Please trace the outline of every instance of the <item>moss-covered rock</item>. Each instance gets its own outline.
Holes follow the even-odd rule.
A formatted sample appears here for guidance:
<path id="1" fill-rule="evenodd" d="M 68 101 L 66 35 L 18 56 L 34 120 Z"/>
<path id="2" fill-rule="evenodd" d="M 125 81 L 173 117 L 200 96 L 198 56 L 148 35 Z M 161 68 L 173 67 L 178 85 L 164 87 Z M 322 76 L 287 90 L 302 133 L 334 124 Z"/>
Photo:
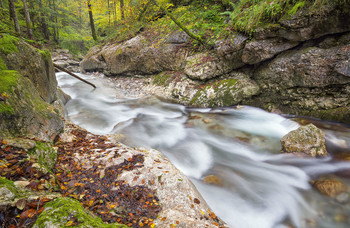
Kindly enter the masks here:
<path id="1" fill-rule="evenodd" d="M 239 104 L 242 100 L 246 99 L 258 93 L 259 91 L 259 87 L 245 75 L 241 73 L 236 73 L 234 78 L 220 80 L 209 84 L 200 89 L 192 99 L 189 105 L 204 107 L 226 106 L 230 106 Z"/>
<path id="2" fill-rule="evenodd" d="M 58 228 L 67 226 L 82 227 L 111 228 L 123 227 L 127 228 L 129 226 L 121 225 L 116 223 L 110 224 L 105 224 L 99 217 L 95 216 L 90 212 L 84 209 L 80 203 L 76 200 L 70 198 L 60 197 L 46 204 L 44 210 L 39 217 L 32 228 L 56 227 Z"/>
<path id="3" fill-rule="evenodd" d="M 34 148 L 29 150 L 28 152 L 35 157 L 38 161 L 43 171 L 46 172 L 51 171 L 55 164 L 57 159 L 57 149 L 53 147 L 54 146 L 50 143 L 37 141 L 36 144 L 36 146 Z"/>
<path id="4" fill-rule="evenodd" d="M 5 69 L 14 70 L 18 71 L 21 75 L 30 79 L 33 83 L 41 98 L 48 103 L 52 103 L 56 98 L 57 81 L 54 73 L 54 69 L 51 58 L 51 53 L 47 50 L 40 50 L 33 47 L 27 43 L 20 39 L 7 34 L 0 34 L 0 69 L 5 70 Z"/>
<path id="5" fill-rule="evenodd" d="M 63 121 L 54 109 L 54 108 L 43 101 L 37 92 L 33 84 L 29 79 L 24 77 L 14 70 L 0 70 L 0 93 L 5 99 L 4 101 L 0 101 L 0 137 L 15 137 L 24 136 L 41 140 L 48 141 L 52 141 L 63 128 Z"/>
<path id="6" fill-rule="evenodd" d="M 312 124 L 308 124 L 310 125 L 300 127 L 295 130 L 290 132 L 282 138 L 281 142 L 282 146 L 282 152 L 289 153 L 300 154 L 304 154 L 313 157 L 320 156 L 318 157 L 323 157 L 327 156 L 327 151 L 325 145 L 325 136 L 324 132 Z"/>

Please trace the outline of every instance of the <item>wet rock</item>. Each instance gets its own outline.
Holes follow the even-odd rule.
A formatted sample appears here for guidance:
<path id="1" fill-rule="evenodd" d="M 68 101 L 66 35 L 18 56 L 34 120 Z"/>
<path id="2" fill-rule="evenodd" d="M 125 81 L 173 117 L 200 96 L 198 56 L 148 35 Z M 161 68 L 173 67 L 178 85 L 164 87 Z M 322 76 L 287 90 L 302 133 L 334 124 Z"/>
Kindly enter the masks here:
<path id="1" fill-rule="evenodd" d="M 298 129 L 290 132 L 282 138 L 281 142 L 282 146 L 282 152 L 289 153 L 302 153 L 308 155 L 312 157 L 320 156 L 322 157 L 327 156 L 327 153 L 325 145 L 325 136 L 324 132 L 312 124 L 307 125 L 299 127 Z"/>
<path id="2" fill-rule="evenodd" d="M 344 204 L 345 203 L 349 202 L 350 198 L 350 197 L 349 193 L 345 192 L 343 192 L 338 195 L 336 197 L 337 202 Z"/>
<path id="3" fill-rule="evenodd" d="M 255 64 L 264 61 L 273 57 L 282 52 L 290 49 L 298 45 L 298 42 L 294 42 L 273 38 L 275 39 L 260 40 L 252 41 L 246 44 L 245 48 L 244 48 L 242 56 L 242 60 L 244 63 L 251 64 Z"/>
<path id="4" fill-rule="evenodd" d="M 313 182 L 312 184 L 314 188 L 318 190 L 321 194 L 334 198 L 338 196 L 342 193 L 347 191 L 347 187 L 344 183 L 339 180 L 335 179 L 323 178 L 325 179 L 320 179 Z"/>
<path id="5" fill-rule="evenodd" d="M 219 185 L 217 186 L 222 186 L 222 180 L 218 177 L 214 175 L 207 175 L 209 176 L 205 176 L 203 179 L 204 182 L 208 184 Z"/>

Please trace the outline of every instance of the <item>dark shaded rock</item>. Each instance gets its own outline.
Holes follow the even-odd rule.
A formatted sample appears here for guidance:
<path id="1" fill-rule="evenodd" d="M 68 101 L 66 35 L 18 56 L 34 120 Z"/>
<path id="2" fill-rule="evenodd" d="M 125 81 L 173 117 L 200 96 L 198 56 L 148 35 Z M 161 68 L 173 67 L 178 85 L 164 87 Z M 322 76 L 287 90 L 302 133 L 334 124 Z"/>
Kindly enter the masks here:
<path id="1" fill-rule="evenodd" d="M 325 135 L 323 131 L 322 131 L 312 124 L 300 127 L 296 130 L 290 132 L 282 138 L 281 142 L 282 146 L 282 152 L 289 153 L 302 153 L 311 156 L 311 157 L 322 156 L 322 157 L 327 156 L 327 153 L 325 145 Z"/>
<path id="2" fill-rule="evenodd" d="M 293 41 L 304 41 L 321 37 L 325 35 L 345 32 L 350 30 L 350 13 L 349 6 L 345 4 L 343 9 L 339 9 L 332 4 L 330 4 L 321 11 L 311 9 L 307 10 L 302 10 L 296 13 L 295 15 L 287 16 L 278 22 L 285 28 L 283 28 L 278 30 L 278 36 Z"/>

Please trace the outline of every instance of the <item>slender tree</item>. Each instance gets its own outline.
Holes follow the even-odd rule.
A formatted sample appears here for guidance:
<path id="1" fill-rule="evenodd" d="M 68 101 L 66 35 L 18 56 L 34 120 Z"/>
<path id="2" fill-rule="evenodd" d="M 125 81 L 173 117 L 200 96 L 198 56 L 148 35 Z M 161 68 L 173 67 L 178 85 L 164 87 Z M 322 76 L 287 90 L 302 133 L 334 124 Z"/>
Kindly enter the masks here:
<path id="1" fill-rule="evenodd" d="M 200 43 L 204 43 L 204 42 L 202 38 L 198 36 L 193 33 L 188 29 L 179 21 L 169 12 L 163 7 L 161 5 L 160 6 L 156 0 L 150 0 L 153 4 L 160 8 L 164 13 L 172 19 L 175 24 L 179 27 L 188 35 L 193 39 L 199 42 Z"/>
<path id="2" fill-rule="evenodd" d="M 18 33 L 20 33 L 20 28 L 18 19 L 17 14 L 15 9 L 15 5 L 13 0 L 8 0 L 9 6 L 10 17 L 13 22 L 15 27 L 15 31 Z"/>
<path id="3" fill-rule="evenodd" d="M 90 23 L 91 31 L 93 39 L 96 41 L 98 40 L 97 37 L 94 24 L 92 9 L 91 0 L 88 0 L 87 3 L 89 15 Z"/>
<path id="4" fill-rule="evenodd" d="M 39 0 L 40 19 L 41 29 L 42 27 L 42 32 L 44 36 L 44 37 L 46 40 L 50 40 L 50 33 L 47 22 L 46 21 L 46 17 L 44 13 L 43 14 L 43 9 L 42 0 Z"/>
<path id="5" fill-rule="evenodd" d="M 124 6 L 124 0 L 120 0 L 120 4 L 121 18 L 123 21 L 125 19 Z"/>
<path id="6" fill-rule="evenodd" d="M 33 34 L 31 26 L 31 21 L 28 7 L 27 2 L 27 0 L 22 0 L 23 2 L 24 11 L 26 22 L 27 31 L 28 37 L 29 39 L 33 39 Z"/>

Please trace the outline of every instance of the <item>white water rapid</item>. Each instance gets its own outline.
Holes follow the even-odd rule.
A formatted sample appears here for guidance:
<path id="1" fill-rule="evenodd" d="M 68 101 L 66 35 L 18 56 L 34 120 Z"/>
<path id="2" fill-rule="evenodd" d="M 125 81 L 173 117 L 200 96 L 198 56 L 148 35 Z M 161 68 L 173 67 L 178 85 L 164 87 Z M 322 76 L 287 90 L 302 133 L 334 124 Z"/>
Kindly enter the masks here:
<path id="1" fill-rule="evenodd" d="M 258 108 L 248 107 L 205 109 L 192 109 L 179 105 L 164 103 L 153 97 L 146 97 L 138 99 L 122 97 L 123 92 L 114 88 L 107 78 L 80 75 L 97 85 L 97 90 L 63 73 L 57 73 L 60 88 L 72 97 L 65 107 L 69 119 L 92 133 L 101 134 L 121 133 L 126 135 L 128 144 L 132 146 L 149 147 L 159 150 L 179 169 L 191 179 L 215 213 L 232 227 L 241 228 L 320 227 L 350 227 L 350 199 L 344 203 L 322 196 L 311 187 L 310 180 L 320 175 L 350 170 L 350 162 L 335 161 L 331 158 L 321 159 L 303 159 L 279 153 L 281 148 L 280 139 L 290 131 L 298 128 L 298 124 L 279 115 L 266 112 Z M 339 134 L 327 129 L 327 137 L 335 143 L 350 145 L 350 130 L 348 129 Z M 202 180 L 214 175 L 215 184 L 208 184 Z M 342 182 L 349 183 L 348 179 L 344 178 Z"/>

